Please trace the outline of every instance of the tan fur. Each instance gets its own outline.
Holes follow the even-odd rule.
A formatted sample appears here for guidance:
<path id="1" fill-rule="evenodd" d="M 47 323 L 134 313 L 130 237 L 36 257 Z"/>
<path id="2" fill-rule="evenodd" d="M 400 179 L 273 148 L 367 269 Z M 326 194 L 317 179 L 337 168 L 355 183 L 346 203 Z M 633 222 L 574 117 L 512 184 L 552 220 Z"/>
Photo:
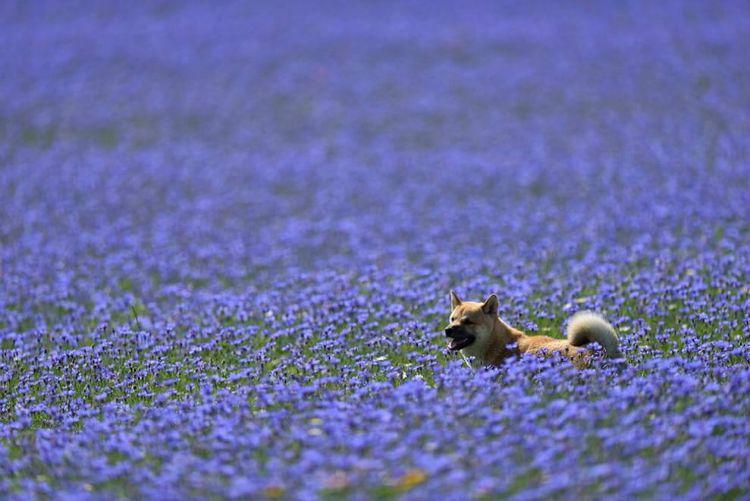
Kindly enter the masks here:
<path id="1" fill-rule="evenodd" d="M 610 358 L 623 358 L 619 348 L 619 338 L 611 325 L 600 315 L 596 313 L 588 311 L 582 311 L 573 315 L 569 321 L 566 333 L 567 339 L 572 346 L 583 346 L 592 342 L 596 342 L 602 346 Z"/>
<path id="2" fill-rule="evenodd" d="M 588 351 L 579 347 L 596 341 L 604 347 L 609 357 L 620 359 L 619 340 L 612 326 L 600 315 L 590 312 L 579 312 L 570 319 L 567 331 L 567 339 L 557 339 L 546 336 L 530 336 L 506 323 L 497 316 L 498 301 L 496 296 L 492 295 L 483 303 L 461 301 L 455 293 L 451 290 L 451 316 L 450 323 L 446 329 L 457 328 L 474 336 L 476 341 L 460 350 L 463 355 L 474 358 L 473 367 L 490 365 L 498 366 L 507 358 L 515 354 L 539 354 L 559 352 L 570 359 L 576 366 L 584 366 L 589 358 Z"/>

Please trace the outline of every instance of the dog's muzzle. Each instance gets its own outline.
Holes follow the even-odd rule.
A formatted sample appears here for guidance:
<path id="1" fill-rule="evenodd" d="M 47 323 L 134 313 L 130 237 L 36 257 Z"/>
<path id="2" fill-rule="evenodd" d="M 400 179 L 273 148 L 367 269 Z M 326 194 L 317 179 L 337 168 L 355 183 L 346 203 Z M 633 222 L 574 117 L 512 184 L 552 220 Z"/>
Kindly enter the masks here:
<path id="1" fill-rule="evenodd" d="M 472 334 L 467 332 L 460 327 L 454 326 L 445 329 L 446 336 L 450 339 L 448 347 L 450 351 L 458 351 L 472 344 L 475 340 L 475 336 Z"/>

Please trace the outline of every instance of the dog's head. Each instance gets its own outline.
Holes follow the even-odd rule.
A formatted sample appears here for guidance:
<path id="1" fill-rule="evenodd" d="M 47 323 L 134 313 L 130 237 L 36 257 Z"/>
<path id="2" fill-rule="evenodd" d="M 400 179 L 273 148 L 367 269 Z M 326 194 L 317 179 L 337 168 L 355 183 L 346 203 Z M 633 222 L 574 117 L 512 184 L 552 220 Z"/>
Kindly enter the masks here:
<path id="1" fill-rule="evenodd" d="M 462 350 L 464 354 L 471 356 L 481 356 L 490 340 L 498 310 L 498 297 L 492 293 L 483 303 L 473 302 L 463 302 L 454 291 L 450 291 L 451 309 L 450 323 L 445 329 L 445 333 L 449 340 L 448 348 L 452 351 Z"/>

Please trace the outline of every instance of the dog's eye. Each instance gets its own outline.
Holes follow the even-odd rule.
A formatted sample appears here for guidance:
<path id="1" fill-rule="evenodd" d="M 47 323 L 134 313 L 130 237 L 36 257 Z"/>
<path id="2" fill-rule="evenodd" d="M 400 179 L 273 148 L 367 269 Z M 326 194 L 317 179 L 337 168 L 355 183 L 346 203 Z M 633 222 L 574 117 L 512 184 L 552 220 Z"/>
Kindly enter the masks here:
<path id="1" fill-rule="evenodd" d="M 470 319 L 468 318 L 464 318 L 463 320 L 462 318 L 462 323 L 467 324 L 471 324 L 475 323 Z"/>

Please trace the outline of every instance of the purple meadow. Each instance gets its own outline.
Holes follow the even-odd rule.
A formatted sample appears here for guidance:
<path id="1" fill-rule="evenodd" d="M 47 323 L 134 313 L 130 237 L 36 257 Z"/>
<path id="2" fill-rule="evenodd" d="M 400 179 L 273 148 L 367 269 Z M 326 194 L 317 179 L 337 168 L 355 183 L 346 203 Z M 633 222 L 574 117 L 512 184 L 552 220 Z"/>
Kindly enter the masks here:
<path id="1" fill-rule="evenodd" d="M 740 2 L 630 2 L 581 5 L 465 2 L 117 3 L 9 3 L 0 7 L 0 299 L 0 497 L 21 499 L 204 498 L 389 498 L 419 499 L 746 498 L 750 495 L 750 69 L 750 6 Z M 626 363 L 613 363 L 595 347 L 591 365 L 579 370 L 560 357 L 517 357 L 499 368 L 472 370 L 445 346 L 451 287 L 473 301 L 497 293 L 502 318 L 527 332 L 562 337 L 566 320 L 579 309 L 599 310 L 617 329 Z"/>

